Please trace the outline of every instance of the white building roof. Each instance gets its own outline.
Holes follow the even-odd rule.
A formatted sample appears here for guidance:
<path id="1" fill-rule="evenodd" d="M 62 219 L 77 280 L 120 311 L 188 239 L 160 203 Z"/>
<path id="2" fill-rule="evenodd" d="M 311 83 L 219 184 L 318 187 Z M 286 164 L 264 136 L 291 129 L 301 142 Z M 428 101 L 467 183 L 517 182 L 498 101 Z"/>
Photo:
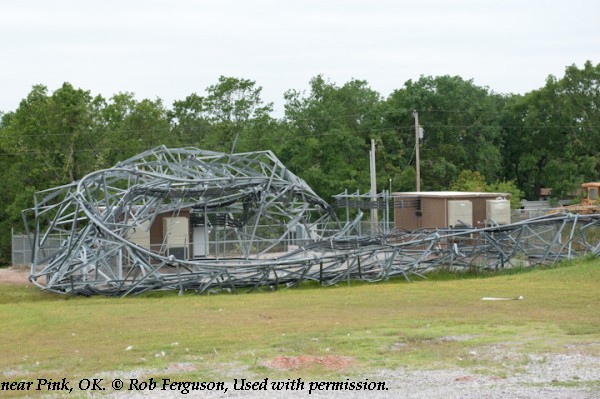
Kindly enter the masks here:
<path id="1" fill-rule="evenodd" d="M 460 197 L 464 198 L 469 197 L 475 197 L 496 198 L 500 197 L 505 198 L 511 197 L 509 193 L 500 193 L 478 192 L 471 192 L 449 191 L 422 191 L 420 192 L 394 192 L 393 195 L 395 197 L 420 197 L 443 198 L 455 198 Z"/>

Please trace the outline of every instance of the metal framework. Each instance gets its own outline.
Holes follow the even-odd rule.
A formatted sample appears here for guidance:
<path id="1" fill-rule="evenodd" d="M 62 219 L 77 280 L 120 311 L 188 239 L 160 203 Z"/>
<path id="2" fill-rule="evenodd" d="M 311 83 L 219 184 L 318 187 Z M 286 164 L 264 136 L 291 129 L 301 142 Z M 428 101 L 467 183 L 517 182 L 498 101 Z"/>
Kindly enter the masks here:
<path id="1" fill-rule="evenodd" d="M 589 253 L 600 254 L 599 231 L 600 215 L 557 214 L 508 225 L 479 229 L 400 231 L 368 236 L 360 234 L 361 212 L 351 221 L 341 224 L 330 206 L 315 194 L 305 182 L 290 172 L 270 151 L 235 154 L 209 152 L 192 148 L 172 149 L 158 147 L 109 168 L 91 173 L 78 182 L 36 193 L 34 207 L 23 212 L 26 227 L 31 229 L 32 262 L 30 280 L 40 288 L 59 293 L 91 295 L 98 294 L 123 296 L 161 289 L 206 293 L 296 286 L 304 281 L 316 281 L 323 285 L 337 284 L 356 279 L 373 282 L 397 276 L 418 276 L 435 269 L 493 269 L 551 263 Z M 177 231 L 169 227 L 171 222 L 183 223 L 184 229 Z M 57 241 L 56 236 L 64 237 L 54 249 L 48 249 L 48 243 Z"/>

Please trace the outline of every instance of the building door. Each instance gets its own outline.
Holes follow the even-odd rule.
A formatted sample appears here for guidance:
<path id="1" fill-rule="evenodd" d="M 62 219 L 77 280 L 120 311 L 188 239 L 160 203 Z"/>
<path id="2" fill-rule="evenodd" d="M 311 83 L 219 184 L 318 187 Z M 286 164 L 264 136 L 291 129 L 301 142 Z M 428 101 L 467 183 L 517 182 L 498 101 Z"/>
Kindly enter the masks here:
<path id="1" fill-rule="evenodd" d="M 209 252 L 208 239 L 208 230 L 206 226 L 202 225 L 195 225 L 192 232 L 193 246 L 193 257 L 198 258 L 207 256 Z"/>

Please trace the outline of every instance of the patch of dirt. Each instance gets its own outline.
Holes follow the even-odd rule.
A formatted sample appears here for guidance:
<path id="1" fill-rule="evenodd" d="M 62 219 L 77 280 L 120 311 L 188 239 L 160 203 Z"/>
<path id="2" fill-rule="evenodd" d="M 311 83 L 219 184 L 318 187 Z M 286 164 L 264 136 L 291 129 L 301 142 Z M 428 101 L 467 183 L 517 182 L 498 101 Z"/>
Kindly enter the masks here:
<path id="1" fill-rule="evenodd" d="M 25 285 L 29 284 L 29 268 L 21 267 L 10 267 L 6 268 L 0 268 L 0 283 L 17 284 Z"/>
<path id="2" fill-rule="evenodd" d="M 170 364 L 167 368 L 166 372 L 171 373 L 185 372 L 194 371 L 198 368 L 192 363 L 187 362 L 189 363 L 178 363 Z"/>
<path id="3" fill-rule="evenodd" d="M 303 355 L 299 356 L 279 356 L 262 364 L 271 369 L 288 370 L 296 370 L 310 367 L 314 365 L 318 365 L 327 369 L 340 370 L 350 367 L 354 364 L 354 359 L 350 357 L 336 356 L 331 355 L 327 356 L 314 356 Z"/>

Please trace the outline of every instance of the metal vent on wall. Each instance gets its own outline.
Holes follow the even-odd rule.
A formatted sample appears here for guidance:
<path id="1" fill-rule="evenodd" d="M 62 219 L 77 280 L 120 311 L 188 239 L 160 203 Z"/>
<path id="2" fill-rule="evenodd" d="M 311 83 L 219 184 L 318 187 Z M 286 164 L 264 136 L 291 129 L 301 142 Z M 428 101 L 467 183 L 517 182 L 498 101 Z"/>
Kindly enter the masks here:
<path id="1" fill-rule="evenodd" d="M 171 247 L 167 249 L 167 255 L 169 256 L 173 255 L 172 256 L 176 259 L 184 260 L 187 259 L 187 252 L 185 247 Z"/>

